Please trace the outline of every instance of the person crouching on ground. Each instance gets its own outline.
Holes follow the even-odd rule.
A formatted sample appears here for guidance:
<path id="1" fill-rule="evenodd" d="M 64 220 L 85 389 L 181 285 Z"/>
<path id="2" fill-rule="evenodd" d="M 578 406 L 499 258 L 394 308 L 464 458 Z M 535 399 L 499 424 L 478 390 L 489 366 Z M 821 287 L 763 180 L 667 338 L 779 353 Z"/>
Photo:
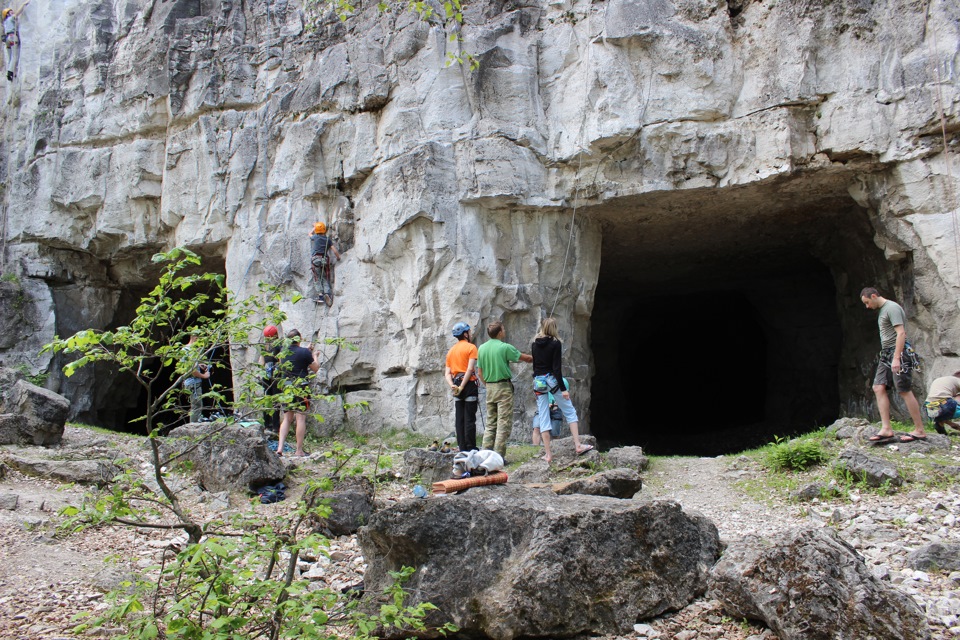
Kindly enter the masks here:
<path id="1" fill-rule="evenodd" d="M 285 334 L 289 345 L 280 353 L 285 355 L 280 366 L 283 379 L 280 388 L 283 393 L 291 389 L 294 397 L 291 405 L 285 407 L 279 433 L 277 454 L 282 457 L 284 447 L 292 421 L 296 420 L 296 447 L 295 456 L 302 457 L 306 455 L 303 448 L 306 431 L 306 412 L 310 407 L 309 372 L 316 373 L 320 368 L 311 349 L 300 346 L 301 333 L 294 329 Z"/>
<path id="2" fill-rule="evenodd" d="M 941 434 L 946 435 L 945 423 L 955 430 L 960 430 L 960 425 L 955 421 L 957 417 L 958 401 L 960 397 L 960 371 L 956 371 L 951 375 L 937 378 L 931 383 L 924 406 L 928 416 L 934 421 L 935 430 Z"/>
<path id="3" fill-rule="evenodd" d="M 455 430 L 459 451 L 470 451 L 478 448 L 476 444 L 476 419 L 479 390 L 475 373 L 478 354 L 478 348 L 471 343 L 471 333 L 470 326 L 463 322 L 459 322 L 453 327 L 452 334 L 458 341 L 448 352 L 446 356 L 444 377 L 453 394 L 455 407 Z"/>
<path id="4" fill-rule="evenodd" d="M 544 319 L 532 345 L 531 350 L 533 361 L 534 391 L 536 395 L 537 406 L 542 433 L 551 429 L 548 393 L 554 394 L 557 404 L 569 426 L 574 440 L 576 454 L 579 455 L 593 449 L 593 445 L 581 445 L 578 430 L 578 417 L 562 374 L 561 365 L 562 344 L 559 338 L 555 318 Z M 545 459 L 549 462 L 553 459 L 545 442 Z"/>

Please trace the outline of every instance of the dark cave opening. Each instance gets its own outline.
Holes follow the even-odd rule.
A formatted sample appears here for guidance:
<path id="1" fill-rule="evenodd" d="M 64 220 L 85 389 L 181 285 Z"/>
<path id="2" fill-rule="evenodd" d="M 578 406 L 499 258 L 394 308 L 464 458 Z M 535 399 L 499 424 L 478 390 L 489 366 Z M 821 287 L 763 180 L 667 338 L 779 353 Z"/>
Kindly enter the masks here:
<path id="1" fill-rule="evenodd" d="M 707 198 L 673 192 L 663 197 L 621 202 L 592 213 L 603 227 L 601 266 L 591 321 L 591 347 L 594 360 L 589 430 L 606 446 L 641 445 L 652 454 L 713 456 L 732 453 L 767 444 L 775 438 L 805 433 L 871 404 L 872 395 L 866 370 L 876 351 L 876 318 L 864 312 L 856 296 L 865 281 L 900 286 L 903 273 L 886 261 L 873 242 L 869 216 L 843 193 L 781 185 L 772 193 L 762 188 L 715 191 Z"/>
<path id="2" fill-rule="evenodd" d="M 97 363 L 83 374 L 64 380 L 62 393 L 78 396 L 85 395 L 85 406 L 76 411 L 71 420 L 103 427 L 121 432 L 145 434 L 142 418 L 146 412 L 148 397 L 147 389 L 130 374 L 119 371 L 103 363 Z M 114 307 L 112 318 L 102 329 L 111 330 L 128 323 L 133 319 L 144 295 L 148 293 L 156 283 L 142 284 L 125 283 L 114 295 Z M 209 361 L 212 366 L 211 377 L 203 382 L 204 393 L 211 391 L 211 385 L 217 386 L 228 402 L 232 401 L 233 379 L 230 362 L 230 355 L 224 347 L 211 353 Z M 180 388 L 177 395 L 175 406 L 156 415 L 156 424 L 168 429 L 184 424 L 189 420 L 189 398 Z M 176 380 L 175 365 L 164 366 L 158 359 L 151 359 L 144 364 L 148 370 L 159 366 L 159 374 L 151 386 L 151 393 L 155 395 L 170 387 Z M 203 270 L 224 273 L 225 266 L 222 259 L 206 257 L 203 263 Z M 200 307 L 199 315 L 211 317 L 218 309 L 212 294 L 210 300 Z M 209 417 L 221 409 L 212 399 L 204 399 L 204 416 Z M 59 294 L 62 303 L 77 298 L 63 290 Z M 66 336 L 84 327 L 74 328 L 64 326 Z M 63 326 L 71 314 L 63 314 L 59 320 Z M 183 327 L 189 326 L 191 319 L 185 317 Z M 181 295 L 191 295 L 195 292 L 189 289 Z"/>

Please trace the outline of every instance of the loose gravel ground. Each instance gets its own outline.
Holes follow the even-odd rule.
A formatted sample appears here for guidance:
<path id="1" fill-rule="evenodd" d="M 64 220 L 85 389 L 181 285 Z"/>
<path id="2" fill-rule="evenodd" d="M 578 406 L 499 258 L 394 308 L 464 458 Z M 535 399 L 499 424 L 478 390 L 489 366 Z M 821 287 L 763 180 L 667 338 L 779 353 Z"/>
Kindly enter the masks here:
<path id="1" fill-rule="evenodd" d="M 960 573 L 912 571 L 905 559 L 911 550 L 934 541 L 960 543 L 960 531 L 955 523 L 960 512 L 960 491 L 955 483 L 924 491 L 906 489 L 890 496 L 854 489 L 843 499 L 797 503 L 771 492 L 760 499 L 751 498 L 742 485 L 769 473 L 754 460 L 735 456 L 714 458 L 657 458 L 644 477 L 644 496 L 677 500 L 684 508 L 701 512 L 716 523 L 722 539 L 729 543 L 745 535 L 769 535 L 794 526 L 832 527 L 861 554 L 877 576 L 913 597 L 927 613 L 932 638 L 960 637 Z M 108 528 L 62 537 L 52 535 L 59 507 L 82 500 L 83 488 L 30 477 L 8 470 L 0 485 L 0 504 L 10 504 L 12 495 L 18 496 L 16 508 L 0 510 L 0 638 L 35 639 L 71 638 L 75 615 L 104 608 L 103 593 L 138 569 L 156 563 L 163 549 L 177 538 L 168 532 Z M 699 600 L 683 610 L 639 625 L 631 638 L 758 640 L 774 640 L 775 634 L 759 625 L 727 617 L 716 602 Z M 314 563 L 302 562 L 300 569 L 310 578 L 336 589 L 361 581 L 365 565 L 354 535 L 332 540 L 330 558 Z M 69 427 L 66 436 L 68 444 L 77 451 L 93 443 L 100 451 L 115 450 L 143 465 L 146 451 L 138 441 Z M 380 497 L 389 501 L 407 496 L 411 488 L 398 483 L 381 490 Z M 282 503 L 256 506 L 268 517 L 285 513 L 293 507 L 293 500 Z M 193 509 L 214 510 L 214 503 L 193 501 Z M 245 496 L 232 495 L 233 507 L 244 506 Z M 960 463 L 960 451 L 955 445 L 952 453 Z"/>

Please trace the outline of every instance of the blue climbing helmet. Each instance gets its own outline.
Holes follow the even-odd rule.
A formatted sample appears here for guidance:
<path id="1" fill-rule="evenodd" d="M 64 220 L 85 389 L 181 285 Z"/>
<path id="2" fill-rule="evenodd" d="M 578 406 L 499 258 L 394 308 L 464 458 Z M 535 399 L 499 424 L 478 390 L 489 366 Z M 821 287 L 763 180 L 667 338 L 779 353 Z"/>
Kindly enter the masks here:
<path id="1" fill-rule="evenodd" d="M 464 322 L 459 322 L 454 325 L 452 331 L 452 335 L 457 338 L 470 330 L 470 326 Z"/>

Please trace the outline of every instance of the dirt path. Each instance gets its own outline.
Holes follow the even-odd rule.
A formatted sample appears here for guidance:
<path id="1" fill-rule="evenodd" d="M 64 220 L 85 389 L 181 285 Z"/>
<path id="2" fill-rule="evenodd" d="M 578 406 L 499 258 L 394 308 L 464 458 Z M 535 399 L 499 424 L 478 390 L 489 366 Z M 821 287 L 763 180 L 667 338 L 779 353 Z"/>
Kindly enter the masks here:
<path id="1" fill-rule="evenodd" d="M 773 505 L 762 503 L 746 495 L 736 484 L 739 480 L 753 476 L 756 472 L 749 470 L 750 462 L 729 457 L 703 458 L 670 457 L 656 459 L 644 477 L 643 493 L 648 497 L 677 500 L 685 510 L 698 511 L 712 520 L 717 526 L 722 539 L 729 540 L 748 534 L 768 533 L 792 525 L 809 524 L 809 518 L 800 515 L 800 507 L 784 504 Z"/>

